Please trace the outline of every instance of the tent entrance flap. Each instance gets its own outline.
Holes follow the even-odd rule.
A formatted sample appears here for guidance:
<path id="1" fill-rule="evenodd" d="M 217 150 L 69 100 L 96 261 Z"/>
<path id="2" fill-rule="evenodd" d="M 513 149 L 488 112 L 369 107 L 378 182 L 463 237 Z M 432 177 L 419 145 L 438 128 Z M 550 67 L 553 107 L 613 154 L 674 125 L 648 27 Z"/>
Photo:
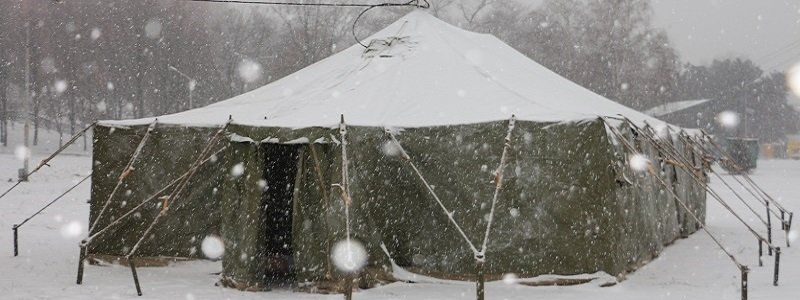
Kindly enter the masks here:
<path id="1" fill-rule="evenodd" d="M 262 144 L 263 150 L 265 155 L 263 180 L 265 184 L 262 199 L 263 226 L 265 237 L 265 252 L 269 277 L 276 280 L 287 279 L 293 277 L 292 241 L 293 207 L 294 186 L 300 150 L 304 145 L 270 144 Z"/>

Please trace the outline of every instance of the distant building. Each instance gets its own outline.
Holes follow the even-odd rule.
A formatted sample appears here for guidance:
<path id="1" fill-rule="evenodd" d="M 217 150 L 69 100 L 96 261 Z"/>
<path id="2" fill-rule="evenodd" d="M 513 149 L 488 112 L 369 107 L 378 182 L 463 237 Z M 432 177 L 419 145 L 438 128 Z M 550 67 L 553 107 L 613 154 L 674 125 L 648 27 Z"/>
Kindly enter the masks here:
<path id="1" fill-rule="evenodd" d="M 730 103 L 716 99 L 699 99 L 697 100 L 687 100 L 668 103 L 654 107 L 644 112 L 649 115 L 675 125 L 687 128 L 698 128 L 717 135 L 721 143 L 725 143 L 725 137 L 756 138 L 761 139 L 760 150 L 761 157 L 772 158 L 800 157 L 800 133 L 793 135 L 769 138 L 764 136 L 763 128 L 756 124 L 752 124 L 754 111 L 748 110 L 743 112 L 732 108 Z M 718 115 L 725 111 L 731 111 L 739 115 L 740 123 L 735 130 L 726 129 L 721 127 L 717 120 Z M 789 96 L 787 103 L 800 113 L 800 98 Z"/>
<path id="2" fill-rule="evenodd" d="M 672 124 L 686 128 L 695 128 L 704 129 L 709 131 L 713 131 L 716 125 L 715 120 L 715 116 L 724 109 L 719 101 L 712 99 L 699 99 L 697 100 L 690 100 L 671 102 L 657 106 L 645 111 L 646 114 L 655 117 Z"/>

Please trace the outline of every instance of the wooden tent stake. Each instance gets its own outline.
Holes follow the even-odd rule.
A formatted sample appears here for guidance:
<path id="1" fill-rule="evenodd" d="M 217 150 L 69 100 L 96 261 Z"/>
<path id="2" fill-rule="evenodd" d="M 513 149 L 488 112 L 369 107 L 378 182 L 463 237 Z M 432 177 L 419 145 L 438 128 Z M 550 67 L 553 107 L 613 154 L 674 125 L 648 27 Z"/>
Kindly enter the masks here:
<path id="1" fill-rule="evenodd" d="M 773 284 L 774 286 L 778 286 L 779 276 L 779 267 L 781 251 L 780 247 L 776 247 L 775 250 L 774 273 Z"/>
<path id="2" fill-rule="evenodd" d="M 14 256 L 18 256 L 18 229 L 48 208 L 49 207 L 64 197 L 84 182 L 88 180 L 93 175 L 89 174 L 79 181 L 70 187 L 47 204 L 36 212 L 21 222 L 13 225 L 12 229 L 14 233 Z"/>
<path id="3" fill-rule="evenodd" d="M 741 299 L 743 300 L 747 300 L 748 298 L 748 283 L 749 285 L 748 277 L 749 269 L 747 266 L 743 266 L 740 268 L 741 274 Z"/>

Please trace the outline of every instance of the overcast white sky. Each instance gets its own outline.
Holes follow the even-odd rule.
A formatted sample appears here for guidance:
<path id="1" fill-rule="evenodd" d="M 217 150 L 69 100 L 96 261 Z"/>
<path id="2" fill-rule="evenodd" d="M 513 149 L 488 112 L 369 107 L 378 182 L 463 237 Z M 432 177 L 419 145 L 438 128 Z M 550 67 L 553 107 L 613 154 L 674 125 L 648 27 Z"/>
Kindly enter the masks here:
<path id="1" fill-rule="evenodd" d="M 683 60 L 698 64 L 705 64 L 718 57 L 748 56 L 767 70 L 777 70 L 784 71 L 794 64 L 800 62 L 800 0 L 651 0 L 656 26 L 667 30 L 673 44 L 679 52 Z M 542 0 L 517 0 L 535 6 Z"/>
<path id="2" fill-rule="evenodd" d="M 674 45 L 679 51 L 683 59 L 695 63 L 706 63 L 717 57 L 746 55 L 767 69 L 774 70 L 787 70 L 792 64 L 800 62 L 800 0 L 652 0 L 656 26 L 666 29 Z"/>

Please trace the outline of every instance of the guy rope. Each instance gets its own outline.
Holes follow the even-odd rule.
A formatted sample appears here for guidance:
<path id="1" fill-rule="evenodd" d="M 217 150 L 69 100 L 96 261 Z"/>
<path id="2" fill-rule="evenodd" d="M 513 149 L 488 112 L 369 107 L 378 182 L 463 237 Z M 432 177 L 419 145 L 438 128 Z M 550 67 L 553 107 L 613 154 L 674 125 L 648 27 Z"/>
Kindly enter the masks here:
<path id="1" fill-rule="evenodd" d="M 749 272 L 749 268 L 739 262 L 731 252 L 727 250 L 711 231 L 705 226 L 705 224 L 689 207 L 677 194 L 655 171 L 651 163 L 647 167 L 648 174 L 656 179 L 662 187 L 670 193 L 678 204 L 699 224 L 701 228 L 728 257 L 731 261 L 741 272 L 741 289 L 742 299 L 747 299 L 747 290 L 748 282 L 747 275 Z M 624 147 L 632 154 L 639 154 L 639 152 L 618 129 L 608 122 L 605 117 L 601 117 L 601 119 L 609 130 Z"/>
<path id="2" fill-rule="evenodd" d="M 773 250 L 777 253 L 775 258 L 774 279 L 773 285 L 778 285 L 779 262 L 780 251 L 779 247 L 775 247 L 770 240 L 763 237 L 755 230 L 738 214 L 722 198 L 717 192 L 700 179 L 698 175 L 688 169 L 687 171 L 697 184 L 703 186 L 708 193 L 710 195 L 747 228 L 749 232 L 755 236 L 759 243 L 759 266 L 763 266 L 762 258 L 763 252 L 762 247 L 762 243 L 766 244 L 769 250 L 769 254 L 772 255 Z M 662 153 L 676 160 L 682 161 L 686 165 L 693 165 L 687 158 L 680 154 L 676 148 L 667 144 L 661 140 L 655 137 L 655 133 L 645 128 L 640 128 L 626 117 L 625 122 L 644 137 Z M 687 143 L 687 145 L 693 145 Z"/>
<path id="3" fill-rule="evenodd" d="M 33 214 L 19 223 L 12 226 L 13 233 L 14 251 L 14 256 L 18 256 L 18 229 L 26 223 L 41 213 L 46 209 L 65 196 L 70 192 L 76 188 L 91 177 L 91 174 L 89 174 L 69 188 L 50 202 Z"/>
<path id="4" fill-rule="evenodd" d="M 134 165 L 135 164 L 151 134 L 155 128 L 157 122 L 156 118 L 149 126 L 134 152 L 125 168 L 121 171 L 116 184 L 94 221 L 89 228 L 88 233 L 91 235 L 114 197 L 121 186 L 123 181 L 135 170 Z"/>
<path id="5" fill-rule="evenodd" d="M 0 199 L 1 199 L 14 189 L 33 174 L 40 170 L 43 166 L 49 166 L 49 162 L 62 152 L 72 144 L 79 138 L 91 129 L 95 127 L 96 121 L 74 135 L 68 142 L 64 144 L 57 150 L 52 154 L 43 160 L 38 164 L 36 168 L 26 174 L 7 190 L 0 194 Z"/>
<path id="6" fill-rule="evenodd" d="M 454 211 L 451 211 L 447 208 L 406 151 L 389 128 L 384 131 L 392 143 L 397 146 L 401 158 L 409 165 L 447 217 L 450 222 L 457 230 L 462 238 L 472 251 L 476 262 L 476 271 L 477 275 L 476 288 L 476 295 L 478 300 L 483 300 L 485 292 L 484 284 L 485 280 L 483 268 L 486 259 L 485 255 L 488 247 L 488 242 L 493 221 L 495 209 L 499 194 L 502 188 L 504 178 L 503 173 L 507 164 L 507 155 L 510 150 L 512 141 L 512 133 L 516 126 L 516 118 L 513 114 L 508 122 L 508 127 L 506 135 L 504 139 L 504 145 L 499 166 L 496 170 L 492 181 L 495 185 L 495 189 L 492 200 L 491 207 L 484 237 L 480 251 L 465 233 L 460 225 L 454 218 Z"/>
<path id="7" fill-rule="evenodd" d="M 192 164 L 186 177 L 181 181 L 177 185 L 170 195 L 164 198 L 159 212 L 139 239 L 134 245 L 126 256 L 126 259 L 130 267 L 138 295 L 141 297 L 142 293 L 133 258 L 142 243 L 154 228 L 160 219 L 168 214 L 171 203 L 175 201 L 186 188 L 189 182 L 196 173 L 205 157 L 209 156 L 213 147 L 221 138 L 226 131 L 232 120 L 230 120 L 223 126 L 221 127 L 209 141 L 205 148 L 203 149 Z"/>

